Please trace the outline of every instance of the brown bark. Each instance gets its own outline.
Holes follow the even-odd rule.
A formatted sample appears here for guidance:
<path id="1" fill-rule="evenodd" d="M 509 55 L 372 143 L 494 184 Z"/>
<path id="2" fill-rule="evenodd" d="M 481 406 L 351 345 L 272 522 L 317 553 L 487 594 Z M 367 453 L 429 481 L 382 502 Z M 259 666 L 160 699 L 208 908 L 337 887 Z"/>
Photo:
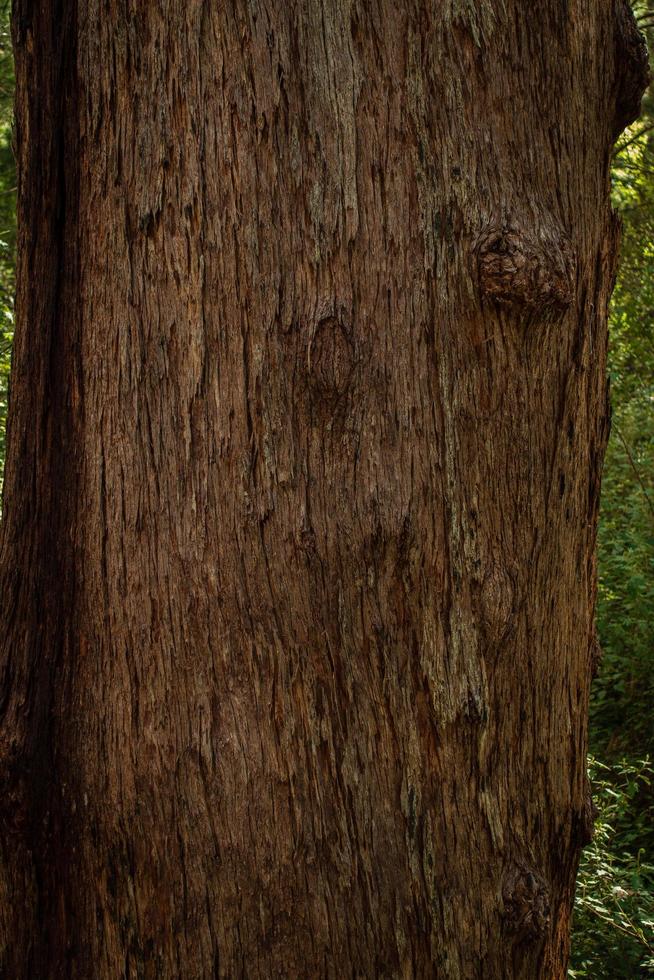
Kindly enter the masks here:
<path id="1" fill-rule="evenodd" d="M 16 346 L 1 545 L 0 765 L 3 773 L 0 969 L 16 978 L 326 977 L 564 978 L 575 871 L 588 828 L 586 714 L 594 648 L 595 540 L 600 473 L 607 430 L 606 317 L 618 237 L 607 185 L 611 140 L 637 111 L 647 65 L 624 4 L 581 0 L 442 0 L 59 1 L 17 0 L 15 7 L 20 229 Z"/>

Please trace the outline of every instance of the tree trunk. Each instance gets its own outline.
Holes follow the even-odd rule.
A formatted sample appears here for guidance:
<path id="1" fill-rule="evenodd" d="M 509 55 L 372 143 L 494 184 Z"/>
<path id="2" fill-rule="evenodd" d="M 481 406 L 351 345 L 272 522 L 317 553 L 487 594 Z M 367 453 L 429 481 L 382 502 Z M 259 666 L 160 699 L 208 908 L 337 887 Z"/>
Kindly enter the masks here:
<path id="1" fill-rule="evenodd" d="M 600 471 L 607 432 L 606 316 L 618 236 L 608 197 L 611 141 L 637 113 L 647 59 L 625 3 L 590 0 L 271 0 L 122 0 L 14 0 L 20 224 L 16 345 L 1 544 L 1 773 L 0 973 L 9 978 L 564 978 L 576 864 L 591 821 L 585 766 L 587 705 L 594 652 L 595 544 Z"/>

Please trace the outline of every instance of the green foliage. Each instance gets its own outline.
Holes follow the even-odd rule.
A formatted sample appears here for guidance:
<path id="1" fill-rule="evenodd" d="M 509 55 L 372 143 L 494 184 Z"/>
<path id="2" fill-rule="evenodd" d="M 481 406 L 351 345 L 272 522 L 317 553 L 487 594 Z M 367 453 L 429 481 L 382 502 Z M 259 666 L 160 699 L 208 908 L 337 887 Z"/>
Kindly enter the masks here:
<path id="1" fill-rule="evenodd" d="M 643 100 L 643 117 L 622 136 L 616 148 L 613 167 L 614 203 L 622 215 L 624 228 L 619 276 L 613 300 L 610 327 L 610 369 L 613 413 L 612 430 L 604 473 L 599 539 L 600 581 L 598 627 L 604 656 L 601 673 L 594 687 L 591 714 L 591 735 L 594 752 L 615 757 L 621 754 L 654 753 L 654 736 L 649 707 L 654 700 L 654 422 L 654 337 L 651 330 L 654 316 L 654 102 L 651 88 Z M 649 34 L 650 48 L 654 42 L 654 3 L 634 4 L 636 14 Z"/>
<path id="2" fill-rule="evenodd" d="M 611 755 L 654 752 L 654 734 L 648 708 L 654 696 L 654 674 L 652 667 L 654 642 L 654 339 L 651 328 L 654 315 L 654 101 L 651 88 L 643 99 L 643 116 L 621 138 L 616 146 L 613 169 L 614 203 L 622 215 L 624 226 L 620 271 L 613 300 L 610 330 L 610 368 L 612 392 L 613 422 L 604 475 L 599 543 L 600 571 L 598 626 L 604 656 L 601 674 L 595 685 L 591 713 L 591 731 L 594 751 Z M 634 11 L 652 46 L 654 39 L 654 2 L 634 3 Z"/>
<path id="3" fill-rule="evenodd" d="M 609 767 L 591 758 L 589 764 L 596 804 L 599 810 L 593 843 L 584 851 L 578 879 L 574 918 L 574 937 L 570 977 L 606 980 L 654 976 L 654 866 L 650 863 L 654 838 L 654 797 L 652 793 L 654 770 L 648 760 L 635 764 L 625 762 Z"/>

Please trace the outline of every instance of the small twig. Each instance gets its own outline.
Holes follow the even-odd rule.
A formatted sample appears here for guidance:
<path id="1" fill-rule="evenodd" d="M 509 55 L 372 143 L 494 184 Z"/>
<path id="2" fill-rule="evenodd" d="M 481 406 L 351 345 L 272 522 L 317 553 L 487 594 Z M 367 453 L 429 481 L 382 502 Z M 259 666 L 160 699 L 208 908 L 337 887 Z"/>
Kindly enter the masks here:
<path id="1" fill-rule="evenodd" d="M 654 505 L 649 495 L 648 491 L 634 460 L 633 456 L 625 439 L 615 422 L 613 426 L 624 448 L 633 471 L 640 486 L 653 518 L 654 516 Z"/>
<path id="2" fill-rule="evenodd" d="M 629 139 L 620 145 L 616 147 L 613 154 L 614 158 L 617 156 L 634 143 L 642 136 L 654 129 L 654 124 L 650 124 L 644 127 L 637 133 Z"/>
<path id="3" fill-rule="evenodd" d="M 603 914 L 591 905 L 586 905 L 585 910 L 590 912 L 598 918 L 615 929 L 632 938 L 637 940 L 649 953 L 654 952 L 654 947 L 652 947 L 647 939 L 639 929 L 629 920 L 621 906 L 620 909 L 629 923 L 630 929 L 617 922 L 609 916 Z"/>

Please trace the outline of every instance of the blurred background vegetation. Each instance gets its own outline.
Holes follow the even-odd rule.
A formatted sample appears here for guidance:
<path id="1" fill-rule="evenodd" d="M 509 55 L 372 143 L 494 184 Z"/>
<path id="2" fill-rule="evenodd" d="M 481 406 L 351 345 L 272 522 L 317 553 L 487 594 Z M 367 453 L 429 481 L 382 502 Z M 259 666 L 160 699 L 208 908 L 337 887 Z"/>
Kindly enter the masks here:
<path id="1" fill-rule="evenodd" d="M 621 137 L 615 149 L 613 174 L 614 204 L 623 216 L 624 232 L 620 272 L 612 306 L 610 360 L 613 418 L 603 485 L 600 533 L 600 585 L 598 624 L 604 658 L 592 692 L 590 769 L 598 815 L 593 843 L 585 850 L 578 882 L 570 976 L 606 980 L 654 976 L 654 769 L 649 759 L 654 757 L 654 504 L 654 130 L 654 98 L 651 88 L 644 100 L 642 118 Z M 0 0 L 0 487 L 4 452 L 13 320 L 16 176 L 12 149 L 13 69 L 9 23 L 9 4 Z M 635 14 L 654 51 L 654 0 L 634 3 Z"/>

